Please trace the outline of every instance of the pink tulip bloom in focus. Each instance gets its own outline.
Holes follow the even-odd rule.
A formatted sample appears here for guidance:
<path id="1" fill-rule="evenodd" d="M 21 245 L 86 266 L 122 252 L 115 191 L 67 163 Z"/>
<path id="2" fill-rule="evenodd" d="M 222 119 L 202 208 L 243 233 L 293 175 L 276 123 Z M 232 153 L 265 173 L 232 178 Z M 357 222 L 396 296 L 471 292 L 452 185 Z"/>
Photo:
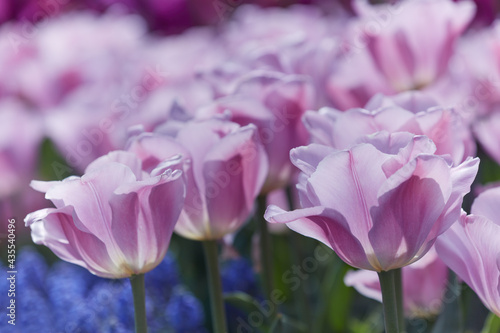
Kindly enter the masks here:
<path id="1" fill-rule="evenodd" d="M 185 171 L 187 179 L 187 192 L 184 208 L 175 229 L 177 233 L 186 238 L 198 240 L 215 240 L 238 230 L 250 215 L 255 199 L 260 192 L 267 174 L 268 167 L 266 154 L 256 135 L 257 130 L 254 125 L 240 126 L 235 123 L 223 120 L 211 119 L 205 121 L 188 123 L 180 129 L 174 138 L 156 133 L 143 133 L 131 141 L 128 149 L 136 153 L 143 160 L 144 166 L 153 165 L 180 152 L 186 158 L 188 166 Z"/>
<path id="2" fill-rule="evenodd" d="M 431 317 L 436 316 L 440 312 L 442 304 L 442 299 L 444 295 L 448 277 L 448 269 L 438 256 L 433 247 L 421 260 L 402 268 L 404 310 L 407 317 Z M 382 303 L 382 295 L 378 276 L 374 271 L 361 270 L 348 272 L 343 280 L 347 286 L 352 286 L 360 293 L 365 296 L 376 300 Z"/>
<path id="3" fill-rule="evenodd" d="M 180 171 L 173 171 L 169 169 L 157 169 L 150 175 L 141 170 L 141 161 L 131 152 L 115 151 L 96 160 L 88 166 L 83 177 L 72 176 L 61 181 L 46 182 L 33 181 L 31 185 L 34 189 L 46 193 L 46 198 L 52 201 L 56 208 L 47 208 L 29 214 L 24 221 L 31 227 L 33 241 L 48 247 L 63 260 L 84 267 L 94 274 L 106 278 L 123 278 L 145 273 L 156 267 L 165 256 L 175 224 L 181 211 L 185 196 L 185 185 Z"/>
<path id="4" fill-rule="evenodd" d="M 431 97 L 421 92 L 413 91 L 403 93 L 390 97 L 386 97 L 382 95 L 375 95 L 367 104 L 364 109 L 354 108 L 343 112 L 327 107 L 320 109 L 319 112 L 311 111 L 306 112 L 303 119 L 314 143 L 318 143 L 331 146 L 338 149 L 345 149 L 363 140 L 364 136 L 380 131 L 397 132 L 405 131 L 420 135 L 427 135 L 436 145 L 436 155 L 450 154 L 455 164 L 463 161 L 469 156 L 474 156 L 476 149 L 475 144 L 469 129 L 454 109 L 439 107 L 437 102 Z"/>
<path id="5" fill-rule="evenodd" d="M 453 225 L 450 229 L 440 236 L 436 242 L 436 249 L 438 254 L 448 267 L 454 271 L 467 285 L 473 289 L 487 308 L 500 317 L 500 243 L 498 239 L 500 232 L 500 210 L 498 204 L 500 197 L 500 188 L 496 188 L 487 190 L 479 195 L 475 200 L 471 209 L 472 215 L 467 216 L 464 212 L 458 222 Z"/>
<path id="6" fill-rule="evenodd" d="M 436 147 L 428 137 L 402 133 L 390 134 L 383 132 L 367 138 L 365 142 L 346 150 L 336 150 L 330 147 L 316 144 L 292 149 L 290 153 L 292 163 L 302 171 L 297 187 L 302 208 L 289 212 L 270 205 L 265 214 L 266 220 L 272 223 L 286 223 L 294 231 L 321 241 L 334 250 L 340 258 L 351 266 L 380 272 L 400 268 L 418 260 L 430 249 L 437 237 L 459 218 L 463 196 L 470 191 L 470 186 L 477 172 L 479 160 L 470 158 L 456 167 L 447 157 L 435 155 Z"/>

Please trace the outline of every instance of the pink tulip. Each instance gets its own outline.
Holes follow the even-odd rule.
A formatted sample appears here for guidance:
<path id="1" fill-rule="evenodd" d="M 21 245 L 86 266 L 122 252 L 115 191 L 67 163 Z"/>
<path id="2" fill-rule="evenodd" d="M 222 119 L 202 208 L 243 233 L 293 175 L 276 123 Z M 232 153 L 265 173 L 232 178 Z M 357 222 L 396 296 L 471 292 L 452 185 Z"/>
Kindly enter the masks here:
<path id="1" fill-rule="evenodd" d="M 459 221 L 453 225 L 450 229 L 440 236 L 436 242 L 436 247 L 438 254 L 449 268 L 453 270 L 467 285 L 473 289 L 487 308 L 500 317 L 500 243 L 497 238 L 500 233 L 499 207 L 498 203 L 500 199 L 500 187 L 485 191 L 476 198 L 471 209 L 472 215 L 466 215 L 464 211 Z"/>
<path id="2" fill-rule="evenodd" d="M 435 316 L 440 312 L 447 282 L 448 276 L 448 271 L 447 267 L 438 256 L 433 247 L 421 260 L 402 268 L 403 290 L 404 309 L 406 317 L 431 317 Z M 382 295 L 378 276 L 374 271 L 360 270 L 348 272 L 344 279 L 345 285 L 354 287 L 359 293 L 365 296 L 376 300 L 382 303 Z"/>
<path id="3" fill-rule="evenodd" d="M 33 181 L 31 185 L 36 190 L 46 193 L 46 198 L 52 201 L 56 208 L 47 208 L 29 214 L 25 219 L 26 225 L 31 227 L 33 241 L 48 247 L 63 260 L 82 266 L 98 276 L 109 278 L 123 278 L 148 272 L 161 262 L 166 253 L 175 224 L 181 211 L 185 196 L 185 183 L 179 171 L 157 169 L 150 175 L 141 170 L 141 161 L 131 152 L 115 151 L 96 160 L 87 167 L 85 174 L 81 177 L 72 176 L 61 181 L 45 182 Z"/>
<path id="4" fill-rule="evenodd" d="M 401 2 L 395 9 L 392 4 L 392 16 L 387 18 L 388 22 L 383 22 L 385 13 L 390 10 L 387 6 L 360 5 L 367 2 L 359 1 L 358 12 L 361 18 L 361 24 L 368 24 L 369 21 L 378 20 L 382 26 L 369 36 L 368 47 L 377 68 L 391 83 L 396 90 L 404 90 L 413 89 L 425 86 L 434 81 L 447 71 L 447 64 L 452 55 L 454 42 L 463 32 L 473 17 L 475 10 L 474 6 L 469 2 L 461 2 L 455 3 L 449 0 L 419 0 L 408 2 Z M 425 16 L 427 20 L 418 19 Z"/>
<path id="5" fill-rule="evenodd" d="M 378 271 L 387 271 L 408 265 L 418 260 L 430 249 L 436 238 L 458 219 L 463 196 L 470 191 L 470 186 L 477 172 L 479 159 L 470 159 L 457 166 L 443 156 L 435 155 L 435 145 L 426 137 L 403 133 L 390 134 L 382 132 L 347 150 L 340 150 L 316 144 L 294 149 L 290 152 L 292 163 L 302 171 L 297 187 L 302 208 L 289 212 L 270 205 L 265 214 L 266 220 L 273 223 L 286 223 L 291 229 L 304 235 L 319 240 L 334 250 L 342 260 L 354 267 Z"/>
<path id="6" fill-rule="evenodd" d="M 187 179 L 187 192 L 184 208 L 175 229 L 177 233 L 187 238 L 199 240 L 218 239 L 239 229 L 247 219 L 253 207 L 254 200 L 260 192 L 267 173 L 267 159 L 264 149 L 256 137 L 257 130 L 254 125 L 240 126 L 235 123 L 223 120 L 212 119 L 204 121 L 187 123 L 179 130 L 174 138 L 159 134 L 144 133 L 132 140 L 128 150 L 135 152 L 143 161 L 143 166 L 151 168 L 159 162 L 180 152 L 187 160 L 189 167 L 185 172 Z"/>
<path id="7" fill-rule="evenodd" d="M 43 136 L 42 127 L 42 120 L 16 99 L 5 98 L 0 100 L 0 200 L 16 194 L 28 185 L 35 172 L 38 159 L 39 149 Z"/>
<path id="8" fill-rule="evenodd" d="M 304 122 L 309 131 L 313 142 L 328 145 L 338 149 L 345 149 L 359 142 L 367 135 L 383 130 L 390 132 L 405 131 L 420 135 L 427 135 L 436 145 L 438 155 L 449 154 L 455 163 L 460 163 L 468 157 L 475 155 L 475 144 L 468 128 L 461 118 L 453 109 L 438 107 L 438 102 L 426 94 L 419 92 L 406 92 L 390 97 L 386 97 L 382 95 L 376 95 L 368 102 L 364 109 L 356 108 L 342 112 L 329 108 L 321 108 L 319 112 L 307 111 L 304 117 Z"/>
<path id="9" fill-rule="evenodd" d="M 500 126 L 500 63 L 498 60 L 500 56 L 500 21 L 497 20 L 490 29 L 485 29 L 470 35 L 461 43 L 459 50 L 460 56 L 465 60 L 464 62 L 467 73 L 463 80 L 469 83 L 469 90 L 466 96 L 462 96 L 461 104 L 462 108 L 461 112 L 471 118 L 473 132 L 478 141 L 489 156 L 500 164 L 500 148 L 498 144 L 498 133 Z"/>
<path id="10" fill-rule="evenodd" d="M 262 193 L 267 193 L 273 190 L 287 185 L 294 170 L 288 158 L 288 153 L 291 148 L 306 144 L 308 137 L 307 132 L 301 121 L 302 114 L 311 106 L 313 93 L 312 88 L 303 77 L 294 75 L 285 75 L 273 72 L 257 72 L 249 75 L 238 84 L 233 94 L 216 100 L 210 105 L 200 110 L 197 116 L 201 118 L 208 118 L 218 114 L 228 114 L 231 120 L 241 125 L 256 124 L 260 140 L 264 145 L 269 161 L 269 172 Z"/>
<path id="11" fill-rule="evenodd" d="M 328 90 L 332 101 L 337 107 L 344 108 L 358 107 L 364 105 L 369 98 L 377 93 L 392 94 L 408 90 L 429 89 L 442 78 L 449 68 L 449 62 L 453 54 L 455 43 L 471 21 L 475 11 L 473 3 L 466 1 L 454 2 L 450 0 L 418 0 L 414 1 L 401 1 L 394 5 L 369 5 L 367 0 L 354 2 L 358 16 L 348 27 L 347 36 L 343 43 L 341 60 L 337 65 L 338 69 L 330 77 Z"/>

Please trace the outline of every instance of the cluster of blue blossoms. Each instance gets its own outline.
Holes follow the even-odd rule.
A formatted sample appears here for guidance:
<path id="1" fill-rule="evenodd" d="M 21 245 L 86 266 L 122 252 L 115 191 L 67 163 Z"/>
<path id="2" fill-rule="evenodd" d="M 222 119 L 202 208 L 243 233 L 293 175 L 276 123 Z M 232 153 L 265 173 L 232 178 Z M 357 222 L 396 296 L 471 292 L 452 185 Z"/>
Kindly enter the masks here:
<path id="1" fill-rule="evenodd" d="M 18 273 L 16 279 L 16 326 L 8 324 L 7 317 L 0 321 L 0 332 L 7 333 L 124 333 L 134 332 L 134 313 L 131 287 L 128 279 L 112 280 L 96 277 L 81 267 L 64 262 L 57 262 L 49 268 L 43 257 L 34 250 L 26 248 L 19 253 L 17 260 Z M 146 301 L 149 331 L 154 332 L 200 333 L 206 332 L 203 305 L 180 282 L 177 264 L 172 256 L 167 255 L 162 263 L 152 271 L 146 274 Z M 5 296 L 9 287 L 7 278 L 0 281 L 0 289 Z M 6 309 L 10 300 L 3 296 L 0 301 L 2 309 Z M 8 270 L 4 267 L 0 267 L 4 273 Z"/>
<path id="2" fill-rule="evenodd" d="M 114 280 L 100 278 L 91 274 L 86 270 L 78 266 L 60 261 L 49 267 L 42 255 L 30 248 L 25 248 L 19 253 L 16 264 L 18 268 L 15 296 L 16 312 L 15 326 L 8 324 L 8 316 L 0 321 L 0 332 L 7 333 L 134 333 L 134 311 L 131 287 L 128 279 Z M 145 275 L 146 289 L 146 303 L 149 333 L 165 332 L 170 333 L 207 333 L 203 304 L 182 285 L 176 261 L 168 253 L 162 263 L 153 270 Z M 242 291 L 255 296 L 258 292 L 257 282 L 250 262 L 243 258 L 227 260 L 223 265 L 221 271 L 224 292 Z M 235 318 L 244 314 L 235 308 L 227 306 L 230 330 L 235 331 Z M 6 295 L 9 288 L 9 282 L 6 278 L 0 280 L 0 293 Z M 8 297 L 0 297 L 0 305 L 5 316 L 9 302 Z M 0 272 L 8 270 L 0 264 Z"/>

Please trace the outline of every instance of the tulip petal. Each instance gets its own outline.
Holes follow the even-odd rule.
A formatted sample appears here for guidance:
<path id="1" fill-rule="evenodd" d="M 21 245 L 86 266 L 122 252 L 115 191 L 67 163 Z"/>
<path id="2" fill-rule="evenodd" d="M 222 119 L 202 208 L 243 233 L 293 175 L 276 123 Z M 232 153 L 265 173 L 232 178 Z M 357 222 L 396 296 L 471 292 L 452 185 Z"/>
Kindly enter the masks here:
<path id="1" fill-rule="evenodd" d="M 340 111 L 326 107 L 324 107 L 317 111 L 306 111 L 303 116 L 302 120 L 304 124 L 311 136 L 311 141 L 314 143 L 325 145 L 333 147 L 336 147 L 334 140 L 334 128 L 335 120 L 341 113 Z"/>
<path id="2" fill-rule="evenodd" d="M 148 172 L 151 172 L 160 162 L 174 157 L 179 154 L 189 159 L 189 154 L 186 149 L 172 138 L 154 133 L 143 133 L 130 141 L 129 141 L 127 150 L 134 153 L 142 162 L 142 168 Z"/>
<path id="3" fill-rule="evenodd" d="M 376 272 L 367 270 L 360 270 L 356 271 L 348 271 L 344 278 L 344 282 L 346 286 L 354 287 L 358 292 L 366 297 L 382 302 L 382 295 L 380 286 L 379 279 Z"/>
<path id="4" fill-rule="evenodd" d="M 240 127 L 235 123 L 214 119 L 213 119 L 202 122 L 191 122 L 184 126 L 179 132 L 176 138 L 176 141 L 183 145 L 190 153 L 190 156 L 192 160 L 191 166 L 193 169 L 193 176 L 200 193 L 205 193 L 205 186 L 203 174 L 203 166 L 207 153 L 224 137 L 237 130 Z M 192 134 L 196 132 L 196 136 Z"/>
<path id="5" fill-rule="evenodd" d="M 127 188 L 123 187 L 116 190 L 117 194 L 111 198 L 110 203 L 112 214 L 112 221 L 111 230 L 116 244 L 126 258 L 131 258 L 126 262 L 137 274 L 146 268 L 140 265 L 147 265 L 163 257 L 169 243 L 169 238 L 177 221 L 184 199 L 184 184 L 179 172 L 171 172 L 163 175 L 151 178 L 146 181 L 137 182 Z"/>
<path id="6" fill-rule="evenodd" d="M 156 244 L 163 244 L 157 248 L 161 251 L 166 251 L 168 246 L 171 235 L 178 220 L 181 209 L 184 203 L 186 193 L 185 178 L 179 173 L 174 173 L 168 177 L 163 176 L 162 183 L 152 188 L 149 195 L 148 202 L 151 212 L 151 220 L 155 223 L 149 229 L 151 239 L 156 236 Z M 163 258 L 162 254 L 159 258 Z"/>
<path id="7" fill-rule="evenodd" d="M 309 178 L 308 187 L 309 199 L 317 197 L 318 205 L 330 208 L 340 213 L 348 221 L 356 221 L 350 225 L 353 234 L 363 245 L 368 251 L 371 247 L 368 238 L 368 232 L 372 226 L 372 222 L 369 211 L 370 207 L 377 205 L 377 190 L 386 180 L 381 168 L 376 166 L 384 163 L 390 156 L 380 152 L 372 145 L 365 144 L 353 147 L 350 151 L 342 151 L 328 155 L 320 162 L 315 173 Z"/>
<path id="8" fill-rule="evenodd" d="M 499 206 L 500 198 L 500 187 L 494 187 L 496 188 L 489 189 L 480 194 L 474 201 L 471 208 L 471 213 L 475 215 L 480 215 L 485 217 L 498 224 L 500 221 L 500 204 Z"/>
<path id="9" fill-rule="evenodd" d="M 323 145 L 319 144 L 309 144 L 311 145 L 298 147 L 290 150 L 290 158 L 293 164 L 302 171 L 305 175 L 310 176 L 315 172 L 318 165 L 324 157 L 333 152 L 337 151 L 337 150 L 328 146 Z"/>
<path id="10" fill-rule="evenodd" d="M 439 255 L 446 264 L 450 268 L 475 291 L 485 305 L 494 313 L 500 314 L 500 294 L 497 293 L 500 273 L 497 266 L 500 252 L 500 244 L 497 239 L 500 232 L 500 226 L 496 224 L 484 217 L 472 215 L 468 216 L 463 213 L 459 223 L 456 223 L 438 238 L 436 242 L 436 248 Z"/>
<path id="11" fill-rule="evenodd" d="M 220 238 L 225 234 L 232 232 L 238 229 L 251 209 L 251 205 L 248 205 L 244 197 L 245 191 L 242 174 L 233 174 L 225 172 L 227 164 L 241 165 L 242 156 L 237 156 L 225 161 L 207 161 L 204 166 L 207 209 L 209 215 L 210 225 L 210 233 L 209 237 L 213 237 L 213 239 Z"/>
<path id="12" fill-rule="evenodd" d="M 451 168 L 451 173 L 452 191 L 446 204 L 446 206 L 440 218 L 441 222 L 433 231 L 429 236 L 433 239 L 449 228 L 454 223 L 459 219 L 464 195 L 470 192 L 471 185 L 476 177 L 479 165 L 479 158 L 469 158 L 465 161 L 456 167 Z"/>
<path id="13" fill-rule="evenodd" d="M 68 220 L 60 224 L 65 234 L 71 247 L 77 252 L 79 256 L 85 263 L 85 267 L 92 273 L 102 277 L 113 278 L 119 278 L 131 276 L 134 272 L 130 271 L 124 257 L 109 257 L 108 250 L 106 244 L 93 234 L 82 231 L 76 227 L 72 220 Z"/>
<path id="14" fill-rule="evenodd" d="M 93 171 L 99 170 L 100 168 L 104 168 L 108 167 L 110 162 L 116 162 L 128 166 L 134 174 L 138 180 L 142 179 L 143 172 L 141 168 L 142 167 L 142 163 L 134 153 L 123 151 L 114 151 L 97 159 L 88 165 L 86 169 L 85 168 L 85 173 L 89 173 Z"/>
<path id="15" fill-rule="evenodd" d="M 122 184 L 135 182 L 136 178 L 130 168 L 124 165 L 112 162 L 108 164 L 108 167 L 95 171 L 86 174 L 80 178 L 68 179 L 60 183 L 60 185 L 53 187 L 47 192 L 46 197 L 55 202 L 60 201 L 67 205 L 72 205 L 78 218 L 75 222 L 78 228 L 84 231 L 91 232 L 106 243 L 112 240 L 110 228 L 111 214 L 111 210 L 108 202 L 114 191 L 118 187 Z"/>
<path id="16" fill-rule="evenodd" d="M 286 223 L 289 228 L 305 236 L 316 239 L 333 249 L 342 260 L 355 267 L 373 270 L 372 265 L 365 254 L 362 244 L 353 234 L 345 218 L 337 211 L 318 206 L 314 207 L 295 210 L 291 212 L 287 212 L 276 206 L 272 205 L 266 210 L 265 219 L 272 223 Z"/>
<path id="17" fill-rule="evenodd" d="M 29 214 L 26 218 L 26 224 L 31 226 L 33 241 L 37 244 L 42 244 L 48 247 L 60 258 L 71 263 L 84 267 L 95 274 L 104 277 L 116 277 L 114 264 L 107 254 L 106 246 L 95 236 L 77 228 L 74 223 L 74 212 L 72 206 L 67 206 L 61 209 L 45 209 Z"/>
<path id="18" fill-rule="evenodd" d="M 369 238 L 378 259 L 384 270 L 388 270 L 409 264 L 423 244 L 427 236 L 443 210 L 445 203 L 439 184 L 433 179 L 414 176 L 392 190 L 383 194 L 379 199 L 379 205 L 371 209 L 370 213 L 374 222 L 374 226 L 369 233 Z"/>

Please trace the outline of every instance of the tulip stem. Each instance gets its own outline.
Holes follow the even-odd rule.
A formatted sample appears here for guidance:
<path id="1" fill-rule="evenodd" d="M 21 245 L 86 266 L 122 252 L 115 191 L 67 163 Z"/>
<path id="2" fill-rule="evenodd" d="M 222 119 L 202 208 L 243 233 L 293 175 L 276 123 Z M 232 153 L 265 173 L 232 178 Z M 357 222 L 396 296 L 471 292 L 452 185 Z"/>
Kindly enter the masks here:
<path id="1" fill-rule="evenodd" d="M 264 218 L 264 213 L 265 213 L 267 204 L 266 195 L 261 195 L 257 197 L 258 213 L 257 220 L 260 234 L 260 253 L 263 281 L 265 297 L 269 297 L 274 285 L 273 274 L 273 255 L 271 245 L 271 239 L 268 228 L 267 222 Z"/>
<path id="2" fill-rule="evenodd" d="M 226 321 L 221 280 L 218 259 L 218 245 L 216 240 L 206 240 L 202 242 L 203 244 L 208 277 L 211 310 L 213 330 L 214 333 L 227 333 Z"/>
<path id="3" fill-rule="evenodd" d="M 382 293 L 384 313 L 384 319 L 385 323 L 386 333 L 399 333 L 399 328 L 398 309 L 396 292 L 395 287 L 395 278 L 394 280 L 395 270 L 391 270 L 389 271 L 383 271 L 378 273 Z"/>
<path id="4" fill-rule="evenodd" d="M 398 327 L 401 332 L 405 332 L 405 321 L 403 303 L 403 289 L 402 272 L 401 267 L 397 269 L 393 270 L 394 278 L 394 285 L 397 305 L 398 323 Z"/>
<path id="5" fill-rule="evenodd" d="M 147 333 L 147 321 L 146 314 L 145 295 L 145 291 L 144 274 L 130 276 L 130 280 L 132 289 L 134 306 L 135 328 L 135 333 Z"/>
<path id="6" fill-rule="evenodd" d="M 499 332 L 500 330 L 500 317 L 499 317 L 493 313 L 490 313 L 487 318 L 485 322 L 485 324 L 481 332 L 482 333 L 490 333 Z"/>

